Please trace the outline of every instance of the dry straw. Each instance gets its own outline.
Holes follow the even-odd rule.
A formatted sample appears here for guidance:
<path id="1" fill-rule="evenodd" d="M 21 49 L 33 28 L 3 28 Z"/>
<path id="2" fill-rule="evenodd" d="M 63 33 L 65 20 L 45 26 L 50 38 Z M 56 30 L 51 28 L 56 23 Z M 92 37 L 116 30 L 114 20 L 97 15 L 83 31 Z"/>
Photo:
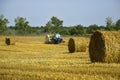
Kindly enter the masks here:
<path id="1" fill-rule="evenodd" d="M 96 31 L 91 37 L 90 43 L 89 46 L 89 52 L 90 58 L 92 62 L 100 62 L 115 63 L 120 63 L 120 32 L 116 31 Z"/>
<path id="2" fill-rule="evenodd" d="M 70 53 L 77 52 L 85 52 L 87 49 L 87 47 L 89 39 L 84 37 L 80 37 L 78 38 L 70 38 L 68 44 L 68 49 Z"/>

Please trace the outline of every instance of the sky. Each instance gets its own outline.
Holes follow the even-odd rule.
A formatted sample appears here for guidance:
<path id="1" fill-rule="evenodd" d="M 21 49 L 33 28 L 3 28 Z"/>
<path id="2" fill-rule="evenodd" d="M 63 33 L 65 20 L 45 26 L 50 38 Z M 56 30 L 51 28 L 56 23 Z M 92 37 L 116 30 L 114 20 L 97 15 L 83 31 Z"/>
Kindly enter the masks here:
<path id="1" fill-rule="evenodd" d="M 56 16 L 58 19 L 63 20 L 63 25 L 65 26 L 69 26 L 78 25 L 80 24 L 84 26 L 88 26 L 94 24 L 96 24 L 100 26 L 104 26 L 106 25 L 106 21 L 105 23 L 107 17 L 111 17 L 114 23 L 115 22 L 116 22 L 119 18 L 120 20 L 120 0 L 0 0 L 0 14 L 2 14 L 8 19 L 10 23 L 8 25 L 15 26 L 14 19 L 18 17 L 22 17 L 26 18 L 27 22 L 28 20 L 31 26 L 45 26 L 46 23 L 54 16 Z"/>

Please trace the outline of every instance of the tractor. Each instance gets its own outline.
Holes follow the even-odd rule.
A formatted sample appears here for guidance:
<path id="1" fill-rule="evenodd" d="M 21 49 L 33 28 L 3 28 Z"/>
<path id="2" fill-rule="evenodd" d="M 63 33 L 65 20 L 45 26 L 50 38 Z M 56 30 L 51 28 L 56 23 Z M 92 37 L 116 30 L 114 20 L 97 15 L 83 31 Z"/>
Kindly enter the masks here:
<path id="1" fill-rule="evenodd" d="M 56 34 L 52 35 L 47 34 L 45 38 L 45 43 L 48 44 L 58 44 L 63 42 L 63 40 L 60 34 Z"/>

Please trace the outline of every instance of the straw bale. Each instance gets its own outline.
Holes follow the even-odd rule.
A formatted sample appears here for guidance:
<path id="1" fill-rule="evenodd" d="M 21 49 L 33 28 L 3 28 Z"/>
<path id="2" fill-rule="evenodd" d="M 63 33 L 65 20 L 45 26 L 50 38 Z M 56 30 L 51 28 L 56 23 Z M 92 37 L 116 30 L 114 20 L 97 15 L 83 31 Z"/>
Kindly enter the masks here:
<path id="1" fill-rule="evenodd" d="M 12 38 L 5 38 L 5 41 L 6 45 L 15 45 L 15 40 Z"/>
<path id="2" fill-rule="evenodd" d="M 87 49 L 88 39 L 83 37 L 78 37 L 80 38 L 70 38 L 68 44 L 68 49 L 70 53 L 77 52 L 85 52 Z"/>
<path id="3" fill-rule="evenodd" d="M 120 61 L 120 35 L 118 31 L 96 31 L 91 37 L 90 43 L 89 46 L 89 52 L 90 58 L 92 62 L 100 62 L 115 63 L 119 63 Z"/>
<path id="4" fill-rule="evenodd" d="M 9 45 L 10 45 L 10 38 L 6 38 L 5 41 L 6 44 Z"/>

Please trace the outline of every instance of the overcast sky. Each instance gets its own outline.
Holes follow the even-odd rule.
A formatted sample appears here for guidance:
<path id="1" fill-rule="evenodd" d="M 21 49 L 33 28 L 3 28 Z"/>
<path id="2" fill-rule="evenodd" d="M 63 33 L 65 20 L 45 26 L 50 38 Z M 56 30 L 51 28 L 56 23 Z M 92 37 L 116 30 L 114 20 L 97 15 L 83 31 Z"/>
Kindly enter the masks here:
<path id="1" fill-rule="evenodd" d="M 23 17 L 27 19 L 30 23 L 30 25 L 35 26 L 43 26 L 49 21 L 52 16 L 56 16 L 57 18 L 62 20 L 64 21 L 63 24 L 65 26 L 69 26 L 76 25 L 80 24 L 84 26 L 88 26 L 92 24 L 103 25 L 107 24 L 105 23 L 106 17 L 111 17 L 114 23 L 116 20 L 120 19 L 120 0 L 0 0 L 0 14 L 2 14 L 6 17 L 5 18 L 9 19 L 10 22 L 9 25 L 14 25 L 14 19 L 19 16 L 19 17 Z"/>

